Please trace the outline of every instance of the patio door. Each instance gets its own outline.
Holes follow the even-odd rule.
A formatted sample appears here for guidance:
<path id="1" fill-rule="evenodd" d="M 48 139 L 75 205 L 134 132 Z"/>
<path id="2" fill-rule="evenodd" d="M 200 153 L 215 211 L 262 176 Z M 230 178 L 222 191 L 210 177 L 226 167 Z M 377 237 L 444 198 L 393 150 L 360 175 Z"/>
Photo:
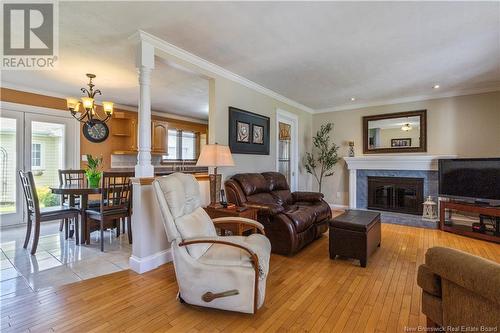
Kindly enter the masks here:
<path id="1" fill-rule="evenodd" d="M 278 109 L 276 118 L 277 122 L 276 126 L 277 130 L 277 153 L 276 170 L 284 175 L 286 178 L 292 191 L 296 191 L 298 188 L 298 139 L 297 135 L 298 131 L 298 117 L 295 115 L 286 111 Z"/>
<path id="2" fill-rule="evenodd" d="M 22 190 L 19 186 L 17 171 L 23 167 L 24 118 L 24 114 L 16 111 L 12 111 L 0 110 L 0 220 L 1 226 L 19 223 L 23 218 L 23 197 Z"/>
<path id="3" fill-rule="evenodd" d="M 79 131 L 76 120 L 59 115 L 62 111 L 46 110 L 35 113 L 19 111 L 1 110 L 0 139 L 0 184 L 1 188 L 0 199 L 0 222 L 2 226 L 24 223 L 24 199 L 17 172 L 19 170 L 33 171 L 34 178 L 41 207 L 55 206 L 60 204 L 59 197 L 51 193 L 49 187 L 59 183 L 58 174 L 58 169 L 78 168 L 78 139 Z"/>

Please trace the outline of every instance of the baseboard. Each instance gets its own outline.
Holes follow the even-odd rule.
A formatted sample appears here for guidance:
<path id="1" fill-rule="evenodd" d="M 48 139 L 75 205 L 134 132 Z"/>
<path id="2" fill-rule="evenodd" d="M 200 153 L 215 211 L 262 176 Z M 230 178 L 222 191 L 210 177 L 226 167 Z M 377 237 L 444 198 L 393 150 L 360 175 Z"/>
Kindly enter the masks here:
<path id="1" fill-rule="evenodd" d="M 347 205 L 333 204 L 329 204 L 329 206 L 333 209 L 347 209 L 350 207 Z"/>
<path id="2" fill-rule="evenodd" d="M 135 257 L 137 256 L 132 255 L 129 260 L 130 268 L 131 269 L 140 274 L 141 274 L 154 269 L 164 264 L 172 261 L 171 249 L 166 249 L 168 250 L 161 251 L 143 258 Z"/>

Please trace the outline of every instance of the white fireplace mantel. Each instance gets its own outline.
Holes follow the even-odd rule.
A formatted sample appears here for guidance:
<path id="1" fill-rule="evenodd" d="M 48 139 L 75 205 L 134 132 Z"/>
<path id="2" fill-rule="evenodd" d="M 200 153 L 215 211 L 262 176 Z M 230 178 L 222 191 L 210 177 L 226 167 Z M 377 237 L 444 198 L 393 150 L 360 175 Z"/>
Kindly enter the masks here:
<path id="1" fill-rule="evenodd" d="M 353 209 L 356 208 L 357 171 L 358 170 L 411 170 L 438 171 L 438 159 L 456 158 L 456 155 L 381 155 L 373 156 L 369 156 L 349 157 L 343 157 L 349 170 L 349 207 Z"/>

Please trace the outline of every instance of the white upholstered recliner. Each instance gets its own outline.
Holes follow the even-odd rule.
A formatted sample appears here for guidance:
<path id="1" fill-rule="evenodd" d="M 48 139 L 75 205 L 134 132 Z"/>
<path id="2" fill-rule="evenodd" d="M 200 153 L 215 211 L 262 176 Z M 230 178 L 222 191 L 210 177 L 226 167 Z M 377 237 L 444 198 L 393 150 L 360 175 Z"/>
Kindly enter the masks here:
<path id="1" fill-rule="evenodd" d="M 189 304 L 254 314 L 263 304 L 265 296 L 266 280 L 269 269 L 269 262 L 271 247 L 269 240 L 264 235 L 264 229 L 261 224 L 253 220 L 235 217 L 211 219 L 200 205 L 199 182 L 191 175 L 179 173 L 155 179 L 153 185 L 161 211 L 168 239 L 171 244 L 171 248 L 179 291 L 180 300 Z M 248 236 L 217 236 L 215 225 L 222 222 L 251 224 L 262 233 Z"/>

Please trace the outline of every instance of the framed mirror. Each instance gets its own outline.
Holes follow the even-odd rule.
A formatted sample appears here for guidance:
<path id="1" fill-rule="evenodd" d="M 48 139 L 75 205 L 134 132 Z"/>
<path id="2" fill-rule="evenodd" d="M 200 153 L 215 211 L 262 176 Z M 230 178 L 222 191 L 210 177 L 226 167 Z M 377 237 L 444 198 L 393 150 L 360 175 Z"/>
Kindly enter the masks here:
<path id="1" fill-rule="evenodd" d="M 427 152 L 426 110 L 413 111 L 369 116 L 363 117 L 363 154 L 384 153 L 422 152 Z"/>

